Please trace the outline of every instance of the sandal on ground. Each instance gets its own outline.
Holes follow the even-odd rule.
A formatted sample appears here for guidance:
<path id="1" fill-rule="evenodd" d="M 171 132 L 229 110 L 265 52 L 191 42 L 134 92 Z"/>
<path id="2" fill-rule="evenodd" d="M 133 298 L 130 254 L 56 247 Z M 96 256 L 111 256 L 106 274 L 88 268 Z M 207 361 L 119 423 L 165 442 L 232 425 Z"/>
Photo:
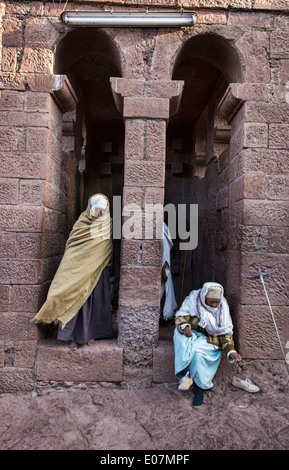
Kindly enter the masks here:
<path id="1" fill-rule="evenodd" d="M 242 379 L 238 377 L 233 377 L 232 384 L 233 385 L 236 387 L 240 388 L 250 393 L 255 393 L 261 390 L 248 379 Z"/>
<path id="2" fill-rule="evenodd" d="M 71 342 L 69 346 L 69 347 L 71 351 L 75 351 L 77 350 L 79 346 L 78 343 L 74 342 Z"/>
<path id="3" fill-rule="evenodd" d="M 193 383 L 193 379 L 188 375 L 190 373 L 187 373 L 184 377 L 183 376 L 179 382 L 178 390 L 183 391 L 185 391 L 189 389 Z"/>

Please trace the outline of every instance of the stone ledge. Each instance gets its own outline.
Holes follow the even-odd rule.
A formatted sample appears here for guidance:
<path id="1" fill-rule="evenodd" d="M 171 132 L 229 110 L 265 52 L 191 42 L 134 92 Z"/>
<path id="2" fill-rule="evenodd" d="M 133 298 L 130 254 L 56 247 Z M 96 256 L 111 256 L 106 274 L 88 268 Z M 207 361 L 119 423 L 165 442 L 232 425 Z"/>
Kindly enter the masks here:
<path id="1" fill-rule="evenodd" d="M 34 387 L 33 370 L 28 368 L 10 367 L 0 367 L 0 394 L 5 393 L 28 393 L 32 391 Z"/>
<path id="2" fill-rule="evenodd" d="M 75 351 L 71 351 L 67 345 L 56 340 L 42 340 L 38 346 L 35 373 L 36 380 L 53 381 L 88 382 L 120 382 L 123 378 L 123 350 L 117 346 L 116 340 L 98 340 L 91 346 L 84 346 L 79 348 Z"/>
<path id="3" fill-rule="evenodd" d="M 52 95 L 56 103 L 60 110 L 64 113 L 74 110 L 77 104 L 78 99 L 74 90 L 69 80 L 66 75 L 52 75 Z"/>
<path id="4" fill-rule="evenodd" d="M 288 394 L 288 376 L 285 361 L 281 360 L 268 359 L 264 358 L 249 359 L 245 357 L 239 365 L 229 363 L 223 351 L 221 362 L 213 381 L 214 385 L 214 390 L 223 389 L 228 383 L 231 384 L 233 376 L 238 375 L 242 378 L 248 378 L 258 385 L 263 392 L 270 393 L 278 391 L 284 391 Z M 174 351 L 173 340 L 160 340 L 158 346 L 153 353 L 153 382 L 158 383 L 177 383 L 177 379 L 174 375 Z"/>
<path id="5" fill-rule="evenodd" d="M 184 81 L 180 80 L 156 80 L 128 79 L 111 77 L 110 82 L 112 91 L 117 109 L 127 117 L 139 117 L 156 118 L 161 118 L 168 119 L 169 115 L 174 115 L 178 111 L 184 86 Z"/>
<path id="6" fill-rule="evenodd" d="M 154 349 L 153 354 L 153 382 L 158 383 L 165 383 L 176 382 L 177 380 L 174 373 L 174 346 L 172 340 L 160 340 L 157 348 Z"/>
<path id="7" fill-rule="evenodd" d="M 174 348 L 173 339 L 165 339 L 159 341 L 158 347 L 153 351 L 153 382 L 158 383 L 178 383 L 174 373 Z M 231 373 L 234 366 L 227 361 L 224 353 L 222 353 L 222 359 L 216 375 L 214 382 L 218 383 L 218 381 L 227 380 Z"/>

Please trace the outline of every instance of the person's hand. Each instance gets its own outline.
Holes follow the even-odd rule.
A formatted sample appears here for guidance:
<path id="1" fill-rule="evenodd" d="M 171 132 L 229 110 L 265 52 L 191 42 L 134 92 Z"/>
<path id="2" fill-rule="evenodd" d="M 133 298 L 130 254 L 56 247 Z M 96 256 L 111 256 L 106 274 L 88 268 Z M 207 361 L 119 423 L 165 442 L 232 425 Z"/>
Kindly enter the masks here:
<path id="1" fill-rule="evenodd" d="M 229 356 L 235 361 L 233 362 L 237 363 L 241 362 L 242 358 L 241 358 L 240 354 L 236 353 L 238 352 L 234 352 Z"/>
<path id="2" fill-rule="evenodd" d="M 192 331 L 190 326 L 188 325 L 184 328 L 183 333 L 186 337 L 192 337 Z"/>
<path id="3" fill-rule="evenodd" d="M 166 282 L 168 278 L 166 272 L 166 267 L 167 263 L 166 262 L 162 269 L 162 279 L 165 283 Z"/>

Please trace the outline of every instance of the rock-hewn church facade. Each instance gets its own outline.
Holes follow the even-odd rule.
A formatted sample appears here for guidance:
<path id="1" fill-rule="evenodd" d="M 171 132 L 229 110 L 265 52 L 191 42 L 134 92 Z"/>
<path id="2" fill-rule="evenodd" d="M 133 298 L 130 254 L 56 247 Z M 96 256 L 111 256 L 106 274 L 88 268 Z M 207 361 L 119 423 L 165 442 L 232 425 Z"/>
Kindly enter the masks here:
<path id="1" fill-rule="evenodd" d="M 0 0 L 0 113 L 0 392 L 25 392 L 61 384 L 67 386 L 83 383 L 93 386 L 105 382 L 126 386 L 145 387 L 174 380 L 173 363 L 172 329 L 160 323 L 161 259 L 162 241 L 140 230 L 135 237 L 119 237 L 114 240 L 113 289 L 114 338 L 73 352 L 56 341 L 54 328 L 42 328 L 31 321 L 45 300 L 48 288 L 63 254 L 65 242 L 72 226 L 92 194 L 102 192 L 108 196 L 114 221 L 127 220 L 129 216 L 121 207 L 137 207 L 141 228 L 146 207 L 185 204 L 188 222 L 190 204 L 198 207 L 198 244 L 193 250 L 180 249 L 180 239 L 176 236 L 172 253 L 172 273 L 178 306 L 190 290 L 199 288 L 206 281 L 216 280 L 224 286 L 235 326 L 235 341 L 247 367 L 262 362 L 267 372 L 284 363 L 260 279 L 252 277 L 259 267 L 268 274 L 265 281 L 284 347 L 289 339 L 288 231 L 289 197 L 289 22 L 288 2 L 284 0 L 195 0 L 25 1 Z M 102 27 L 66 24 L 61 16 L 62 11 L 145 13 L 194 11 L 196 22 L 190 26 Z"/>

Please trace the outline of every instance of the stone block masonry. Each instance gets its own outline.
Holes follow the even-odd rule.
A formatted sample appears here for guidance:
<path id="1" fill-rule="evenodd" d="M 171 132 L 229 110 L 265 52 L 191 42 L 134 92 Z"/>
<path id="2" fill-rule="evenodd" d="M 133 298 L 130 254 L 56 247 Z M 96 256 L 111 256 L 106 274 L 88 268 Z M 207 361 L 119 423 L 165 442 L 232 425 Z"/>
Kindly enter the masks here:
<path id="1" fill-rule="evenodd" d="M 170 98 L 179 94 L 182 88 L 178 83 L 167 82 L 165 87 L 158 87 L 156 81 L 149 82 L 119 79 L 113 79 L 111 83 L 117 106 L 123 113 L 126 128 L 125 153 L 124 190 L 126 205 L 130 201 L 138 201 L 140 210 L 139 219 L 142 227 L 144 216 L 145 201 L 154 195 L 156 202 L 164 204 L 162 191 L 165 183 L 165 138 L 166 126 L 170 113 Z M 146 241 L 142 236 L 139 242 L 135 240 L 130 243 L 124 240 L 120 285 L 118 313 L 118 322 L 119 330 L 118 343 L 124 350 L 124 371 L 130 382 L 135 374 L 135 381 L 142 370 L 143 382 L 152 381 L 153 359 L 153 349 L 158 345 L 158 328 L 160 307 L 161 273 L 161 266 L 149 265 L 148 247 L 152 248 L 152 243 L 156 259 L 161 260 L 161 243 Z M 167 87 L 172 90 L 171 95 Z"/>
<path id="2" fill-rule="evenodd" d="M 281 329 L 283 343 L 289 340 L 288 309 L 288 243 L 289 107 L 288 2 L 283 0 L 215 0 L 205 1 L 187 0 L 167 2 L 132 0 L 125 4 L 117 0 L 68 2 L 70 10 L 151 9 L 193 9 L 199 17 L 194 28 L 134 29 L 75 30 L 61 23 L 59 17 L 65 2 L 0 0 L 0 345 L 0 392 L 31 392 L 37 386 L 49 383 L 114 382 L 124 386 L 144 387 L 173 380 L 173 350 L 171 341 L 159 341 L 159 320 L 161 277 L 161 241 L 141 237 L 121 240 L 117 339 L 97 343 L 92 349 L 84 348 L 74 355 L 64 346 L 42 338 L 42 332 L 30 321 L 45 300 L 48 287 L 60 261 L 68 234 L 80 204 L 83 179 L 77 168 L 90 144 L 81 128 L 88 111 L 78 91 L 81 81 L 94 75 L 90 66 L 100 60 L 103 73 L 108 73 L 106 87 L 109 91 L 110 103 L 99 93 L 103 107 L 99 114 L 121 117 L 124 130 L 123 155 L 111 153 L 108 161 L 102 162 L 109 169 L 123 157 L 123 183 L 121 190 L 123 205 L 137 204 L 140 209 L 139 223 L 142 228 L 145 204 L 164 204 L 166 191 L 192 203 L 195 193 L 218 225 L 212 242 L 214 274 L 221 277 L 232 310 L 237 344 L 244 359 L 280 360 L 280 353 L 271 334 L 273 330 L 261 286 L 249 276 L 259 265 L 268 272 L 267 287 Z M 210 180 L 210 171 L 205 176 L 206 194 L 197 191 L 202 182 L 192 175 L 190 185 L 183 189 L 182 180 L 190 177 L 188 168 L 181 159 L 181 147 L 171 150 L 175 161 L 169 162 L 170 124 L 186 108 L 187 88 L 194 80 L 195 108 L 202 96 L 198 91 L 201 82 L 208 79 L 195 65 L 200 60 L 218 71 L 221 84 L 218 111 L 231 136 L 225 151 L 216 157 L 214 151 L 206 156 L 207 168 L 214 161 L 218 169 L 217 182 Z M 190 263 L 199 280 L 206 276 L 206 263 L 197 258 Z M 66 149 L 62 133 L 65 114 L 71 134 Z M 108 172 L 98 180 L 105 189 L 115 188 Z M 170 188 L 167 177 L 177 167 L 177 176 Z M 194 164 L 194 150 L 187 154 L 185 164 Z M 194 141 L 191 121 L 184 136 Z M 203 219 L 202 230 L 210 228 L 211 220 Z M 213 182 L 219 187 L 214 207 Z M 195 111 L 193 106 L 186 113 L 190 121 Z M 82 60 L 85 64 L 78 77 L 77 68 Z M 207 135 L 207 145 L 214 139 Z"/>
<path id="3" fill-rule="evenodd" d="M 265 280 L 272 305 L 277 317 L 283 343 L 286 344 L 288 333 L 285 311 L 288 299 L 287 265 L 288 249 L 281 234 L 288 229 L 288 175 L 286 134 L 288 118 L 288 109 L 285 86 L 276 91 L 279 85 L 266 85 L 268 79 L 264 77 L 264 85 L 252 85 L 257 93 L 251 93 L 251 85 L 245 83 L 241 85 L 231 85 L 234 97 L 245 101 L 241 110 L 232 123 L 233 135 L 230 148 L 230 161 L 221 171 L 222 193 L 228 188 L 228 197 L 220 199 L 223 207 L 228 207 L 231 216 L 228 220 L 228 233 L 238 233 L 235 244 L 230 244 L 227 269 L 231 274 L 226 287 L 236 307 L 234 316 L 239 348 L 245 357 L 265 357 L 269 354 L 281 359 L 281 352 L 275 344 L 276 337 L 268 336 L 265 342 L 264 333 L 271 329 L 269 310 L 260 282 L 252 279 L 251 274 L 256 271 L 258 266 L 262 267 L 263 272 L 269 272 L 269 276 Z M 250 320 L 248 326 L 250 333 L 248 338 L 246 325 L 248 318 L 245 312 L 250 312 Z M 256 345 L 253 338 L 260 337 L 260 344 Z"/>
<path id="4" fill-rule="evenodd" d="M 64 177 L 61 149 L 63 108 L 59 109 L 52 91 L 56 88 L 51 73 L 51 60 L 53 53 L 47 49 L 48 43 L 52 39 L 49 19 L 29 18 L 23 20 L 16 4 L 13 12 L 14 18 L 5 15 L 11 6 L 11 2 L 5 2 L 7 9 L 3 8 L 1 86 L 0 109 L 1 118 L 0 139 L 1 167 L 0 172 L 0 195 L 1 211 L 0 220 L 1 242 L 0 281 L 3 298 L 1 302 L 1 349 L 10 351 L 9 360 L 3 362 L 0 372 L 1 378 L 1 390 L 27 391 L 34 388 L 34 365 L 38 333 L 31 321 L 44 299 L 47 291 L 46 282 L 51 279 L 60 260 L 67 234 L 66 203 L 65 188 L 63 184 Z M 26 11 L 30 14 L 43 12 L 43 6 L 35 10 L 36 2 Z M 18 60 L 6 60 L 14 57 Z"/>
<path id="5" fill-rule="evenodd" d="M 87 348 L 81 348 L 75 355 L 67 346 L 59 344 L 57 341 L 44 341 L 38 351 L 36 363 L 36 377 L 38 381 L 42 382 L 56 381 L 61 383 L 66 382 L 89 382 L 93 383 L 100 382 L 122 382 L 122 350 L 118 348 L 115 342 L 102 340 L 103 341 L 96 342 L 94 346 Z"/>

